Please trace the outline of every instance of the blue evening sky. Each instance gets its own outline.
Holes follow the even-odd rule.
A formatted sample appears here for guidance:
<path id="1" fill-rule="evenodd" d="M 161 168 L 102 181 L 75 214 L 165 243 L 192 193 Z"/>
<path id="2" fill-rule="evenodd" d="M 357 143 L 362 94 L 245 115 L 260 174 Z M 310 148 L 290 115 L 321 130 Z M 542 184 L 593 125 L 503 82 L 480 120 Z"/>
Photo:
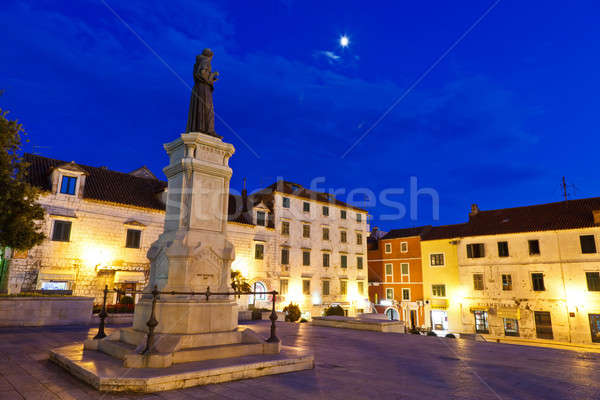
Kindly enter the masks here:
<path id="1" fill-rule="evenodd" d="M 206 46 L 214 50 L 213 68 L 221 74 L 214 93 L 218 132 L 234 145 L 232 189 L 239 191 L 244 176 L 251 191 L 267 185 L 281 177 L 308 187 L 313 179 L 321 177 L 319 188 L 348 191 L 365 187 L 377 195 L 376 203 L 367 207 L 373 216 L 372 224 L 384 229 L 465 221 L 471 203 L 478 203 L 481 209 L 500 208 L 561 200 L 560 180 L 563 175 L 576 187 L 572 197 L 591 197 L 600 194 L 598 121 L 600 6 L 594 1 L 544 2 L 501 1 L 375 127 L 382 114 L 492 5 L 494 1 L 272 1 L 142 1 L 128 0 L 42 1 L 4 0 L 0 12 L 0 89 L 5 89 L 0 104 L 23 123 L 31 141 L 25 149 L 50 157 L 128 172 L 144 164 L 160 177 L 168 159 L 161 145 L 174 139 L 186 126 L 194 59 Z M 416 177 L 418 188 L 433 188 L 439 195 L 439 220 L 433 215 L 430 195 L 420 195 L 415 219 L 410 217 L 410 177 Z M 384 189 L 388 200 L 402 203 L 408 212 L 403 218 L 381 218 L 397 211 L 379 199 Z M 346 33 L 351 45 L 341 49 L 338 38 Z M 354 196 L 355 204 L 364 206 L 364 197 Z M 343 156 L 368 129 L 370 133 Z"/>

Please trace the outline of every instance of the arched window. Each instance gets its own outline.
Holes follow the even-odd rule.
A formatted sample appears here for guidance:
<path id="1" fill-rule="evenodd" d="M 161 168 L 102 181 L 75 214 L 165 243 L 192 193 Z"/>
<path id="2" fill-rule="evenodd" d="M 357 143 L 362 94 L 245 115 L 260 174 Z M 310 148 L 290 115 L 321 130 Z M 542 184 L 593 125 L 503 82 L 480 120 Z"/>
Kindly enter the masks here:
<path id="1" fill-rule="evenodd" d="M 399 320 L 399 314 L 397 310 L 393 308 L 388 308 L 385 312 L 387 319 L 392 320 Z"/>

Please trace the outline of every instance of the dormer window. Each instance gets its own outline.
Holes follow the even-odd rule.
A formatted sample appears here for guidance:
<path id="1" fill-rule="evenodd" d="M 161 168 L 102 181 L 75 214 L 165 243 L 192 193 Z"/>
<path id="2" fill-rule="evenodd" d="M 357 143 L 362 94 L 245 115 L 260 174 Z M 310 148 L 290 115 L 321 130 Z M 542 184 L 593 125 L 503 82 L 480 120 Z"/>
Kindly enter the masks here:
<path id="1" fill-rule="evenodd" d="M 266 213 L 263 211 L 257 211 L 256 218 L 257 221 L 256 224 L 262 226 L 266 226 Z"/>
<path id="2" fill-rule="evenodd" d="M 76 190 L 77 178 L 75 177 L 63 175 L 62 177 L 60 189 L 60 193 L 62 194 L 75 195 Z"/>

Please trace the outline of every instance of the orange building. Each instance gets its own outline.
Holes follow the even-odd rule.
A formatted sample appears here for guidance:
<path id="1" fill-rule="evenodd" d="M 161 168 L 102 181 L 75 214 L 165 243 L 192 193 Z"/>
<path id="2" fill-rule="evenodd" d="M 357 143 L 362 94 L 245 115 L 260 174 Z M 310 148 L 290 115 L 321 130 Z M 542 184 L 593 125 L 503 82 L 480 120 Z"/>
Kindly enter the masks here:
<path id="1" fill-rule="evenodd" d="M 423 281 L 420 236 L 431 227 L 429 226 L 414 228 L 396 229 L 389 232 L 379 239 L 370 238 L 368 248 L 368 262 L 369 298 L 379 312 L 384 313 L 391 319 L 399 319 L 405 321 L 407 328 L 417 328 L 425 325 L 423 301 Z"/>

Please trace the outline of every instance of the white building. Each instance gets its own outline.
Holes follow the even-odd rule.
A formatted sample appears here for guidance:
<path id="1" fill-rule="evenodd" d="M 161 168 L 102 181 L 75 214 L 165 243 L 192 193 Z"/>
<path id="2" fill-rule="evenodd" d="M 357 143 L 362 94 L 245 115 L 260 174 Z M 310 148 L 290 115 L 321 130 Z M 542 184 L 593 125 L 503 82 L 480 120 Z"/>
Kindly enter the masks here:
<path id="1" fill-rule="evenodd" d="M 141 289 L 146 285 L 149 263 L 145 253 L 163 230 L 165 183 L 157 179 L 144 167 L 128 174 L 26 154 L 30 167 L 29 181 L 43 191 L 39 201 L 46 211 L 42 228 L 48 239 L 28 252 L 13 254 L 5 284 L 11 292 L 38 290 L 70 290 L 77 295 L 93 296 L 100 302 L 104 286 L 124 288 Z M 299 304 L 303 313 L 320 314 L 323 308 L 331 304 L 340 304 L 352 314 L 366 307 L 366 238 L 368 230 L 366 211 L 346 204 L 326 194 L 312 191 L 290 182 L 280 181 L 250 196 L 229 196 L 228 238 L 235 245 L 236 257 L 232 269 L 241 271 L 257 291 L 276 290 L 281 293 L 278 309 L 292 301 Z M 246 300 L 257 306 L 268 306 L 269 300 L 265 295 Z M 111 292 L 110 302 L 117 301 L 117 294 Z"/>
<path id="2" fill-rule="evenodd" d="M 600 198 L 594 198 L 499 210 L 479 211 L 475 206 L 458 244 L 458 258 L 461 292 L 461 315 L 462 331 L 479 333 L 499 337 L 516 337 L 538 339 L 549 339 L 562 342 L 591 343 L 600 341 L 600 255 L 597 250 L 597 242 L 600 235 Z"/>

